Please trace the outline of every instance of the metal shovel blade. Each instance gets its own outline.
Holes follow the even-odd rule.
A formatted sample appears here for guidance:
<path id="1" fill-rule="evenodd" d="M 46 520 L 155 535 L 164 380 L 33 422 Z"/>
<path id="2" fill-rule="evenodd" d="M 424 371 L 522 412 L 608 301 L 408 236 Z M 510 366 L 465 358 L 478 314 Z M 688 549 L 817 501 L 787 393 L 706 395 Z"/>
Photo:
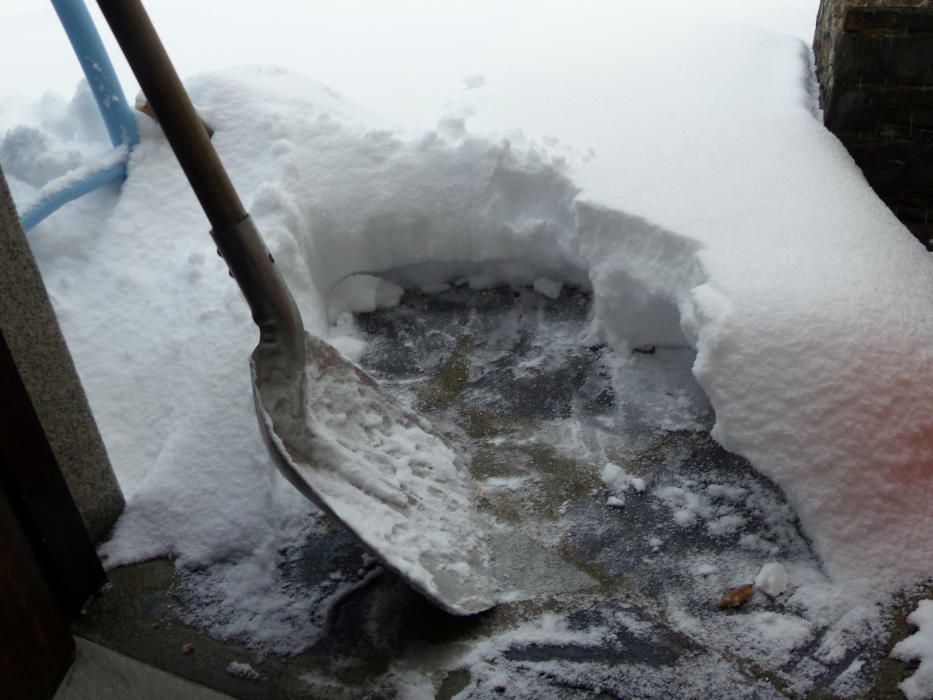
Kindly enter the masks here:
<path id="1" fill-rule="evenodd" d="M 373 379 L 324 341 L 305 334 L 305 369 L 297 374 L 282 364 L 278 355 L 258 347 L 251 360 L 255 402 L 262 433 L 282 472 L 300 491 L 351 531 L 377 558 L 446 611 L 459 615 L 475 614 L 494 606 L 484 526 L 474 506 L 475 488 L 450 446 L 420 417 L 381 390 Z"/>

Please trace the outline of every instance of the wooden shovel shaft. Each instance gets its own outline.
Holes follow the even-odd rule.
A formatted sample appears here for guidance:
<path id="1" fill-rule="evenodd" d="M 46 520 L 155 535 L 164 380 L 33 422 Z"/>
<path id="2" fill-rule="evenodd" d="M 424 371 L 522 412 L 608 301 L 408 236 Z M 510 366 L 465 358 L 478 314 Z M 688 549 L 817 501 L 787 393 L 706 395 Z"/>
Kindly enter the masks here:
<path id="1" fill-rule="evenodd" d="M 208 135 L 183 86 L 140 0 L 98 0 L 99 5 L 160 124 L 212 227 L 211 235 L 246 298 L 261 333 L 261 343 L 267 346 L 279 346 L 295 360 L 301 360 L 304 350 L 304 331 L 297 307 L 262 240 L 241 202 Z"/>
<path id="2" fill-rule="evenodd" d="M 247 214 L 140 0 L 98 0 L 99 5 L 160 124 L 200 202 L 213 228 L 223 230 L 241 221 Z"/>

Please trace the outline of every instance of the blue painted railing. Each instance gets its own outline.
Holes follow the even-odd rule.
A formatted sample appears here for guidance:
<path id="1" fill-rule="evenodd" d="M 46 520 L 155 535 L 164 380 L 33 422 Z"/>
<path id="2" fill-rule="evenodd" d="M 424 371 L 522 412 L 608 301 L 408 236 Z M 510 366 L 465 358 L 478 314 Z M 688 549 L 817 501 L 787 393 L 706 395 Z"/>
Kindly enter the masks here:
<path id="1" fill-rule="evenodd" d="M 93 93 L 113 146 L 126 150 L 123 158 L 115 164 L 109 158 L 99 169 L 86 173 L 76 180 L 67 174 L 45 186 L 40 192 L 40 197 L 21 217 L 23 228 L 29 230 L 63 205 L 110 182 L 122 182 L 126 177 L 126 164 L 131 148 L 139 142 L 139 136 L 132 108 L 127 102 L 104 46 L 83 0 L 50 0 L 69 39 Z M 56 187 L 55 182 L 62 182 L 62 187 Z"/>

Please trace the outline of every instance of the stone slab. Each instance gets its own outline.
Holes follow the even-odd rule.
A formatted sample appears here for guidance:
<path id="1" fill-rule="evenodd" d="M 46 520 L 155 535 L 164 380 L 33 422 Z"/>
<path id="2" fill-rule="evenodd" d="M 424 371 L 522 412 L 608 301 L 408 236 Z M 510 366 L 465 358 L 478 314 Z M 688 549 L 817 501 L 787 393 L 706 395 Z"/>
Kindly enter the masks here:
<path id="1" fill-rule="evenodd" d="M 230 697 L 160 670 L 117 652 L 79 637 L 76 641 L 77 653 L 75 662 L 55 695 L 53 700 L 100 700 L 106 698 L 129 700 L 165 700 L 169 698 L 184 698 L 188 700 L 224 700 Z"/>
<path id="2" fill-rule="evenodd" d="M 92 540 L 96 543 L 105 537 L 122 511 L 124 500 L 37 266 L 22 228 L 5 179 L 0 170 L 0 326 L 69 488 Z"/>

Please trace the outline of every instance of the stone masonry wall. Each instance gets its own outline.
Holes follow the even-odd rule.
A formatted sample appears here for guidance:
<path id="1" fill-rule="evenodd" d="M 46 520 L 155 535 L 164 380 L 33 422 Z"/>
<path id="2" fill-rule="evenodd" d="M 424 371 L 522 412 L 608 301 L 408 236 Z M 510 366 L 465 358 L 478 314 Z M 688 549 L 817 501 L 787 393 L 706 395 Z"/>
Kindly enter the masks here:
<path id="1" fill-rule="evenodd" d="M 926 244 L 933 236 L 933 0 L 822 0 L 818 16 L 814 47 L 825 124 L 840 138 L 864 172 L 870 184 L 900 219 Z"/>

